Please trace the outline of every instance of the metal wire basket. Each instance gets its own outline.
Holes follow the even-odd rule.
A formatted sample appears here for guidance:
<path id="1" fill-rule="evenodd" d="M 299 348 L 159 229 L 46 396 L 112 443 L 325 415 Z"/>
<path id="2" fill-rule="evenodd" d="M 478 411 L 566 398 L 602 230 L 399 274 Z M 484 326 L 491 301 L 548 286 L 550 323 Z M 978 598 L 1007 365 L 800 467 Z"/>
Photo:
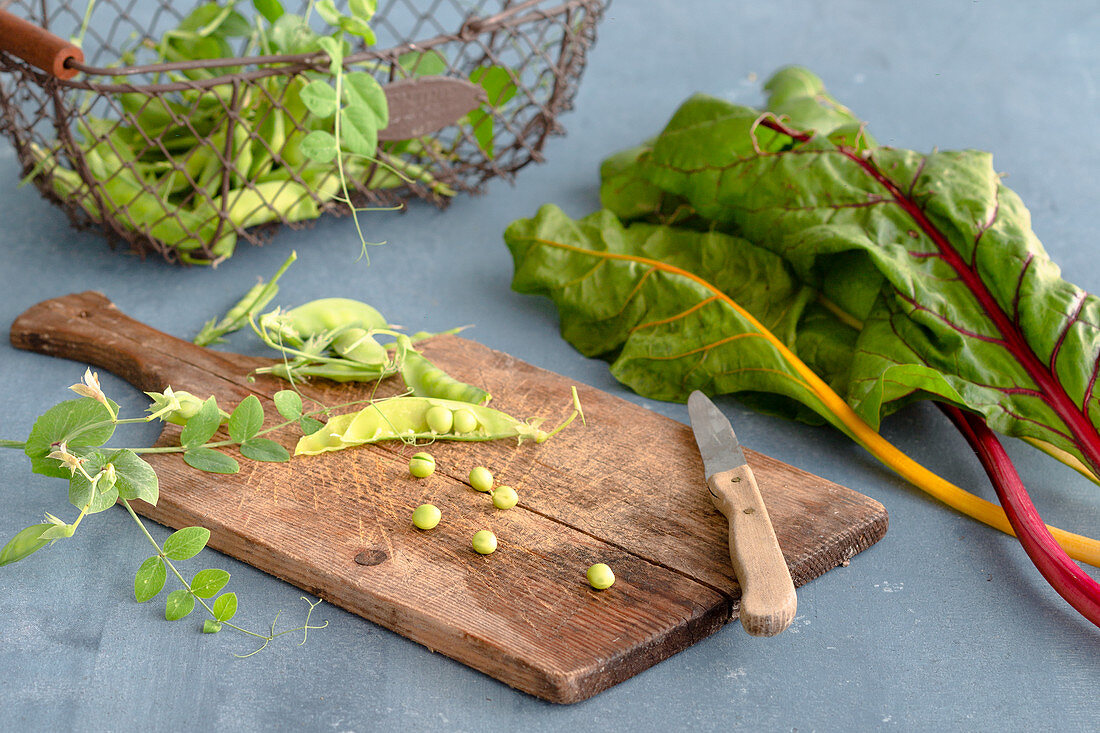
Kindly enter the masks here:
<path id="1" fill-rule="evenodd" d="M 301 155 L 300 138 L 325 124 L 303 107 L 298 93 L 307 82 L 329 72 L 325 53 L 256 54 L 254 34 L 202 59 L 174 61 L 164 56 L 163 39 L 194 9 L 166 0 L 95 0 L 86 8 L 49 0 L 16 0 L 0 4 L 0 72 L 0 128 L 13 142 L 24 174 L 48 198 L 64 209 L 76 226 L 101 225 L 111 242 L 123 241 L 138 255 L 156 251 L 172 262 L 215 263 L 231 255 L 239 240 L 261 245 L 280 224 L 297 228 L 324 212 L 347 212 L 332 166 L 323 169 Z M 343 69 L 365 71 L 382 84 L 391 114 L 371 160 L 345 160 L 347 190 L 354 205 L 391 206 L 415 197 L 443 205 L 459 192 L 479 192 L 492 177 L 510 178 L 527 163 L 538 161 L 548 136 L 564 133 L 557 117 L 570 107 L 607 0 L 434 0 L 419 9 L 411 0 L 383 0 L 371 24 L 379 39 L 370 47 L 350 47 Z M 240 0 L 232 6 L 246 24 L 262 23 L 251 4 Z M 67 39 L 84 34 L 80 49 Z"/>

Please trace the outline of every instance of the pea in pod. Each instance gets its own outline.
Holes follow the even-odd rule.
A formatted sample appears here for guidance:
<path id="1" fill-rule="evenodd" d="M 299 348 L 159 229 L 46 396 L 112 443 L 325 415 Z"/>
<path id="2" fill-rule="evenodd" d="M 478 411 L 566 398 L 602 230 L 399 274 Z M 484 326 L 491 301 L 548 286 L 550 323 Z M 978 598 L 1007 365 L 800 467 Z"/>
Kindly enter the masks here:
<path id="1" fill-rule="evenodd" d="M 542 443 L 566 427 L 579 415 L 584 420 L 576 390 L 572 388 L 573 413 L 552 431 L 547 432 L 538 427 L 540 420 L 522 421 L 498 410 L 482 406 L 451 400 L 413 396 L 392 398 L 377 401 L 357 412 L 334 417 L 322 428 L 311 435 L 303 436 L 296 446 L 295 455 L 314 455 L 364 444 L 395 440 L 411 443 L 420 440 L 484 441 L 513 438 L 521 443 L 526 440 Z M 432 407 L 443 407 L 453 410 L 469 410 L 477 420 L 477 427 L 469 432 L 438 434 L 428 426 L 427 413 Z"/>

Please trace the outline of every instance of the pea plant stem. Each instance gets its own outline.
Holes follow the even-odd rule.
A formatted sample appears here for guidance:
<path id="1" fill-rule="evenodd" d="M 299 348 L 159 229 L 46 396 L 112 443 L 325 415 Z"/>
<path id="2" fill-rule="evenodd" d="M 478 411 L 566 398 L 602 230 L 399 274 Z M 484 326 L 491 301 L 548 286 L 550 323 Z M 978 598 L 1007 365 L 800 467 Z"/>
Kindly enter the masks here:
<path id="1" fill-rule="evenodd" d="M 194 594 L 189 583 L 166 556 L 159 544 L 151 535 L 128 501 L 120 498 L 119 500 L 136 523 L 144 535 L 157 551 L 157 555 L 177 578 L 186 590 L 206 609 L 215 620 L 219 620 L 211 607 L 201 598 Z M 220 621 L 224 625 L 249 635 L 270 641 L 272 637 L 253 632 L 225 621 Z"/>

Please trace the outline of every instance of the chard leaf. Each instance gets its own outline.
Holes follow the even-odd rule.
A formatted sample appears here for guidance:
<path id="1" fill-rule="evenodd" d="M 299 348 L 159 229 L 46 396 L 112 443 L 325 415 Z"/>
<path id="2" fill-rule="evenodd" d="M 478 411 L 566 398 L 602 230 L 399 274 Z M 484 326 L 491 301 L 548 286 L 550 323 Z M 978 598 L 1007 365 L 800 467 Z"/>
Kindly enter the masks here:
<path id="1" fill-rule="evenodd" d="M 809 77 L 800 72 L 769 86 L 778 116 L 699 96 L 688 99 L 659 137 L 610 161 L 601 170 L 604 200 L 638 222 L 625 229 L 610 210 L 573 222 L 552 206 L 511 225 L 504 236 L 515 260 L 515 290 L 550 295 L 559 308 L 563 335 L 585 353 L 612 358 L 615 376 L 644 395 L 681 400 L 688 390 L 738 392 L 752 405 L 775 412 L 785 398 L 802 404 L 790 413 L 805 420 L 807 410 L 834 424 L 909 481 L 946 504 L 1005 532 L 1013 532 L 1004 510 L 934 475 L 893 446 L 876 431 L 881 415 L 911 400 L 932 398 L 969 407 L 997 429 L 1023 438 L 1100 483 L 1100 442 L 1094 386 L 1100 370 L 1100 301 L 1063 280 L 1031 231 L 1027 211 L 1013 193 L 1001 185 L 987 154 L 973 151 L 923 154 L 880 147 Z M 738 257 L 766 263 L 768 252 L 787 270 L 785 279 L 770 269 L 759 287 L 735 293 L 740 276 L 754 274 Z M 1051 533 L 1075 559 L 1098 564 L 1095 541 L 1050 527 Z M 790 331 L 765 315 L 776 306 L 787 306 Z M 847 385 L 848 403 L 834 392 Z M 791 292 L 812 294 L 799 302 Z"/>
<path id="2" fill-rule="evenodd" d="M 658 399 L 684 401 L 694 388 L 713 394 L 742 392 L 775 394 L 793 401 L 776 410 L 797 412 L 802 405 L 824 420 L 835 418 L 758 324 L 768 329 L 784 347 L 791 348 L 797 340 L 796 327 L 814 293 L 796 280 L 780 257 L 728 235 L 638 224 L 625 229 L 611 212 L 601 211 L 575 222 L 556 207 L 547 204 L 534 219 L 515 221 L 504 234 L 517 266 L 512 287 L 520 292 L 549 295 L 560 308 L 562 335 L 586 356 L 611 356 L 614 376 L 642 395 Z"/>
<path id="3" fill-rule="evenodd" d="M 1063 280 L 1030 227 L 1029 214 L 1017 195 L 1002 185 L 987 153 L 971 151 L 921 153 L 877 146 L 847 110 L 828 99 L 816 78 L 803 70 L 787 70 L 769 84 L 774 110 L 785 118 L 699 95 L 687 100 L 649 149 L 638 154 L 632 172 L 668 196 L 681 198 L 711 226 L 730 231 L 782 257 L 803 284 L 828 296 L 853 322 L 867 321 L 859 334 L 848 380 L 847 401 L 876 429 L 884 414 L 913 399 L 938 398 L 978 412 L 999 432 L 1038 441 L 1074 456 L 1097 472 L 1100 467 L 1099 403 L 1094 388 L 1100 360 L 1100 300 Z"/>

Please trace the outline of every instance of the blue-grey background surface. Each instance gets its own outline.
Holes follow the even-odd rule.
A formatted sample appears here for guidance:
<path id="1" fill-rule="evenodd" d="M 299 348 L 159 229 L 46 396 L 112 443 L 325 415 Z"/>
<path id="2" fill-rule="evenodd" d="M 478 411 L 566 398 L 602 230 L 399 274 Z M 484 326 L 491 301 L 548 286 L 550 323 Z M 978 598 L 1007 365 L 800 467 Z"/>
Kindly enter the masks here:
<path id="1" fill-rule="evenodd" d="M 695 729 L 809 730 L 1096 729 L 1100 680 L 1100 631 L 1078 616 L 1040 578 L 1014 540 L 949 511 L 905 484 L 837 433 L 760 416 L 722 400 L 745 444 L 875 497 L 891 512 L 890 531 L 878 545 L 799 590 L 799 613 L 790 631 L 768 641 L 748 637 L 735 622 L 708 639 L 587 702 L 567 707 L 548 705 L 337 608 L 322 604 L 313 617 L 330 623 L 304 646 L 286 636 L 249 660 L 233 658 L 251 647 L 240 635 L 203 636 L 191 620 L 169 625 L 159 605 L 133 603 L 131 578 L 148 547 L 121 508 L 88 518 L 75 537 L 0 573 L 0 730 L 124 729 L 311 730 L 664 730 Z M 371 251 L 371 266 L 353 263 L 359 249 L 350 220 L 327 218 L 309 231 L 281 233 L 264 249 L 246 248 L 215 270 L 173 267 L 112 252 L 95 232 L 78 232 L 31 188 L 16 188 L 19 172 L 10 145 L 0 144 L 0 323 L 7 324 L 35 301 L 89 288 L 104 292 L 132 317 L 186 338 L 296 248 L 301 258 L 283 281 L 279 302 L 291 305 L 328 294 L 361 298 L 413 331 L 476 323 L 467 336 L 686 422 L 684 406 L 646 401 L 619 388 L 603 362 L 585 359 L 560 339 L 551 303 L 510 292 L 512 264 L 500 236 L 507 223 L 553 201 L 578 217 L 598 207 L 596 167 L 602 156 L 656 132 L 683 98 L 697 89 L 748 104 L 760 101 L 759 83 L 781 65 L 801 62 L 822 75 L 831 91 L 866 120 L 880 142 L 923 150 L 974 147 L 993 151 L 995 165 L 1030 207 L 1036 231 L 1069 279 L 1092 291 L 1100 287 L 1096 225 L 1100 201 L 1100 147 L 1094 130 L 1100 117 L 1100 11 L 1093 2 L 758 2 L 619 2 L 604 22 L 573 112 L 562 119 L 570 134 L 549 143 L 546 164 L 521 171 L 515 187 L 496 181 L 482 198 L 461 198 L 445 212 L 415 205 L 409 213 L 369 215 L 370 235 L 390 243 Z M 43 408 L 63 398 L 83 366 L 12 349 L 0 344 L 0 437 L 21 438 Z M 1048 523 L 1100 536 L 1100 489 L 1036 452 L 1014 443 L 1010 448 Z M 887 437 L 934 470 L 992 499 L 985 477 L 967 447 L 934 409 L 917 406 L 886 421 Z M 50 511 L 69 517 L 63 483 L 30 474 L 21 453 L 0 451 L 0 536 L 6 538 Z M 288 622 L 302 617 L 300 591 L 232 559 L 219 558 L 243 604 L 239 619 L 262 627 L 279 608 Z M 145 407 L 139 392 L 111 375 L 102 375 L 106 390 L 132 414 Z M 227 348 L 259 353 L 249 335 L 239 333 Z M 152 442 L 155 429 L 130 431 L 134 442 Z"/>

